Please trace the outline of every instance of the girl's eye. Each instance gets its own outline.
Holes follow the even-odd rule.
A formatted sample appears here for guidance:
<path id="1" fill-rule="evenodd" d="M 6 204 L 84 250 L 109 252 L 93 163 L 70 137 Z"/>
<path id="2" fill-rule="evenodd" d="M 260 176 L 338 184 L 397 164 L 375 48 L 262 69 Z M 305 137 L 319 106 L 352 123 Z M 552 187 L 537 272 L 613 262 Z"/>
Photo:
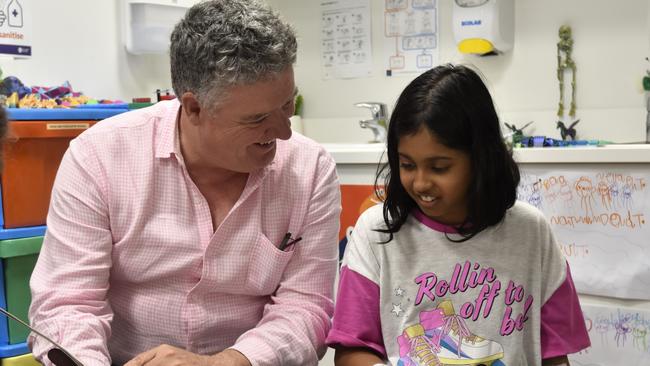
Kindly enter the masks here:
<path id="1" fill-rule="evenodd" d="M 400 161 L 399 166 L 401 169 L 409 170 L 414 168 L 414 165 L 410 163 L 402 162 L 401 163 Z"/>
<path id="2" fill-rule="evenodd" d="M 449 170 L 449 167 L 447 166 L 443 167 L 432 167 L 431 170 L 436 173 L 443 173 Z"/>

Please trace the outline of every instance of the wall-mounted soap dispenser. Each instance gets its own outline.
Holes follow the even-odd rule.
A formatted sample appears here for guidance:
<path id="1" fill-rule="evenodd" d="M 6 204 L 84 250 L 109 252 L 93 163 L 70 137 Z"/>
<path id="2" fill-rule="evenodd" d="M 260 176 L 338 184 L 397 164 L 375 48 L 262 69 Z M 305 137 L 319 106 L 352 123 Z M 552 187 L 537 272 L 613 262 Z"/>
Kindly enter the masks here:
<path id="1" fill-rule="evenodd" d="M 124 12 L 124 26 L 125 44 L 127 51 L 133 54 L 162 54 L 168 52 L 170 41 L 170 36 L 174 26 L 184 15 L 188 8 L 196 2 L 196 0 L 123 0 Z"/>
<path id="2" fill-rule="evenodd" d="M 486 55 L 497 54 L 510 50 L 514 41 L 514 0 L 453 0 L 453 30 L 456 43 L 460 52 L 468 54 Z"/>

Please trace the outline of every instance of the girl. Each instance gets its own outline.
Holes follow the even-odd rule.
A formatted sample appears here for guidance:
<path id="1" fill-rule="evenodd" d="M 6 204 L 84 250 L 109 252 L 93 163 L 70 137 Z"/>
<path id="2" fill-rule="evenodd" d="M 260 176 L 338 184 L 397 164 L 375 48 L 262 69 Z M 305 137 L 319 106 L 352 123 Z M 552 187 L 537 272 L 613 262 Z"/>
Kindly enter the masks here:
<path id="1" fill-rule="evenodd" d="M 446 65 L 429 70 L 411 82 L 399 97 L 389 124 L 384 203 L 368 209 L 359 218 L 345 252 L 333 325 L 326 342 L 336 349 L 336 366 L 396 365 L 411 366 L 465 365 L 508 366 L 533 365 L 568 365 L 567 354 L 582 350 L 590 345 L 580 307 L 567 264 L 556 243 L 548 223 L 539 211 L 525 203 L 516 201 L 516 189 L 520 178 L 518 168 L 502 139 L 499 122 L 490 94 L 478 75 L 467 67 Z"/>

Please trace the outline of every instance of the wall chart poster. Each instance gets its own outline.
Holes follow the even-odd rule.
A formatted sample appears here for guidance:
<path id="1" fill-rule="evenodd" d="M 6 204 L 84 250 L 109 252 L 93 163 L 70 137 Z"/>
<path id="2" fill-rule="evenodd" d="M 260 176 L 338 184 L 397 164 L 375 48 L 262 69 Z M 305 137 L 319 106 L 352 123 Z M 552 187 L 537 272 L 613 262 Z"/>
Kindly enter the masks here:
<path id="1" fill-rule="evenodd" d="M 386 65 L 386 76 L 407 73 L 421 73 L 439 64 L 437 0 L 386 0 L 384 11 L 384 54 Z"/>
<path id="2" fill-rule="evenodd" d="M 650 327 L 650 313 L 639 309 L 591 305 L 581 304 L 592 345 L 587 349 L 577 354 L 569 355 L 570 365 L 575 366 L 646 365 L 650 365 L 650 354 L 648 334 Z"/>
<path id="3" fill-rule="evenodd" d="M 650 299 L 650 229 L 647 221 L 650 208 L 650 198 L 648 184 L 650 180 L 650 172 L 641 166 L 632 164 L 604 165 L 598 164 L 593 169 L 585 170 L 584 165 L 565 164 L 558 169 L 558 165 L 530 167 L 522 164 L 522 177 L 517 197 L 537 207 L 545 214 L 570 265 L 574 282 L 579 293 L 630 299 Z"/>
<path id="4" fill-rule="evenodd" d="M 372 74 L 371 21 L 370 0 L 323 0 L 321 4 L 321 45 L 322 75 L 323 79 L 333 79 L 366 77 Z"/>

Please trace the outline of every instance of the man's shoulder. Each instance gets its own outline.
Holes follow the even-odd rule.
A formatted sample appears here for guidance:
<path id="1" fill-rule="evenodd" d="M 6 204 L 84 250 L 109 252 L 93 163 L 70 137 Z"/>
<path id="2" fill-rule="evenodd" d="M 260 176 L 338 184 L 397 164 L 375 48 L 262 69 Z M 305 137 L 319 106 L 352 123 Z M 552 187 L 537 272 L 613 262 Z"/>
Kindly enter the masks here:
<path id="1" fill-rule="evenodd" d="M 294 131 L 290 139 L 280 143 L 280 147 L 278 151 L 278 162 L 283 165 L 295 166 L 299 166 L 305 169 L 313 168 L 317 169 L 329 167 L 335 165 L 334 160 L 322 145 L 307 137 Z"/>
<path id="2" fill-rule="evenodd" d="M 161 121 L 164 121 L 171 111 L 172 105 L 168 103 L 159 103 L 149 107 L 135 110 L 122 113 L 100 121 L 73 140 L 71 146 L 77 145 L 76 149 L 94 148 L 100 151 L 111 151 L 111 153 L 124 150 L 127 153 L 131 146 L 135 149 L 142 149 L 147 143 L 154 144 L 157 136 L 163 134 L 165 127 Z"/>
<path id="3" fill-rule="evenodd" d="M 139 130 L 155 129 L 155 124 L 164 117 L 172 106 L 168 103 L 159 103 L 148 107 L 130 111 L 116 115 L 98 122 L 91 128 L 84 132 L 81 136 L 88 139 L 101 139 L 108 135 L 112 138 L 115 138 L 117 134 L 124 134 L 127 136 L 133 136 L 132 134 L 137 134 Z"/>

